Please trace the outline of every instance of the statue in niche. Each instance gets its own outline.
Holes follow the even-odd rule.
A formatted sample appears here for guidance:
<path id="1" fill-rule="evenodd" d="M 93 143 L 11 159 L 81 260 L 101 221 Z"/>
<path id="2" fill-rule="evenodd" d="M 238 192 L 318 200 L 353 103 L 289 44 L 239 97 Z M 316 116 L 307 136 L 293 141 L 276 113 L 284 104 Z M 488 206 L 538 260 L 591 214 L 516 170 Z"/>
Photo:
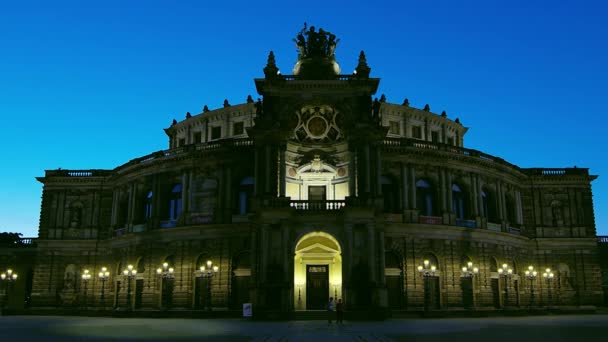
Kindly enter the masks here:
<path id="1" fill-rule="evenodd" d="M 71 208 L 70 213 L 70 225 L 69 223 L 70 228 L 77 228 L 81 226 L 82 216 L 82 206 L 80 205 L 76 205 Z"/>
<path id="2" fill-rule="evenodd" d="M 552 219 L 554 227 L 555 226 L 562 226 L 563 224 L 563 215 L 561 202 L 557 201 L 554 201 L 551 205 Z"/>
<path id="3" fill-rule="evenodd" d="M 71 264 L 66 267 L 66 269 L 64 273 L 64 287 L 63 285 L 64 290 L 71 291 L 75 290 L 76 286 L 76 281 L 77 277 L 75 265 Z"/>

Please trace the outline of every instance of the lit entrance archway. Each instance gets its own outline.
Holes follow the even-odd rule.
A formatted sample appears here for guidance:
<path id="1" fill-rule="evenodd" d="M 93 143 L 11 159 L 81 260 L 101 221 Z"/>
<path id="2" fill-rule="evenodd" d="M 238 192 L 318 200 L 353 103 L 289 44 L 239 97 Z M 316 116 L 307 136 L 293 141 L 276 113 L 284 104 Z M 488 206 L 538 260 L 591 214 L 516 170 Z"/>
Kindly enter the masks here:
<path id="1" fill-rule="evenodd" d="M 295 247 L 294 272 L 294 301 L 296 310 L 306 310 L 325 309 L 329 297 L 342 298 L 342 266 L 341 249 L 338 242 L 334 237 L 327 233 L 321 231 L 308 233 L 299 240 Z"/>

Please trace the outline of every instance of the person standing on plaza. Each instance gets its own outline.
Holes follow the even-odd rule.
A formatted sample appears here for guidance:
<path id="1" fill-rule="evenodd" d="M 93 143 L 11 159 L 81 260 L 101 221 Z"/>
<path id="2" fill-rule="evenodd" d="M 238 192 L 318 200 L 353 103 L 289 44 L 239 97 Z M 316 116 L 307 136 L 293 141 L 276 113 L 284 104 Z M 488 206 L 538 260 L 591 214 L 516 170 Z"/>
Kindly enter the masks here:
<path id="1" fill-rule="evenodd" d="M 343 308 L 343 304 L 342 299 L 338 299 L 336 306 L 336 320 L 337 324 L 342 324 L 343 322 L 343 312 L 344 314 Z"/>
<path id="2" fill-rule="evenodd" d="M 332 323 L 332 317 L 334 314 L 334 304 L 333 297 L 330 297 L 329 300 L 327 307 L 328 319 L 328 323 Z"/>

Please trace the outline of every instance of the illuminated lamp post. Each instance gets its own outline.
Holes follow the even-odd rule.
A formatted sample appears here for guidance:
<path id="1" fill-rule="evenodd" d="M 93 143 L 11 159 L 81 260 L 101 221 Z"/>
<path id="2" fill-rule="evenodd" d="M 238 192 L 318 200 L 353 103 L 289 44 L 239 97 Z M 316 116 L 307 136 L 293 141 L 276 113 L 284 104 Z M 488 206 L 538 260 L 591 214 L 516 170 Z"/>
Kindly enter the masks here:
<path id="1" fill-rule="evenodd" d="M 430 305 L 430 284 L 431 278 L 436 277 L 436 270 L 437 272 L 436 266 L 431 264 L 429 260 L 424 260 L 423 265 L 419 265 L 417 268 L 418 272 L 423 276 L 424 282 L 424 310 L 428 312 Z"/>
<path id="2" fill-rule="evenodd" d="M 529 306 L 531 309 L 534 304 L 534 298 L 535 300 L 534 293 L 534 282 L 538 274 L 534 269 L 534 267 L 530 265 L 526 271 L 525 270 L 525 275 L 526 277 L 529 281 L 530 297 L 529 302 Z"/>
<path id="3" fill-rule="evenodd" d="M 84 285 L 84 293 L 83 306 L 86 311 L 87 305 L 87 298 L 88 282 L 91 278 L 91 275 L 88 269 L 84 269 L 86 270 L 83 270 L 83 274 L 81 276 L 82 281 Z"/>
<path id="4" fill-rule="evenodd" d="M 207 260 L 206 265 L 201 265 L 199 269 L 201 277 L 208 279 L 207 284 L 207 305 L 208 311 L 212 311 L 211 304 L 211 281 L 212 279 L 219 270 L 219 267 L 214 265 L 213 264 L 211 260 Z"/>
<path id="5" fill-rule="evenodd" d="M 552 305 L 552 282 L 554 278 L 554 274 L 551 269 L 552 268 L 546 268 L 545 272 L 543 273 L 543 277 L 545 280 L 547 284 L 548 294 L 548 307 L 549 309 Z"/>
<path id="6" fill-rule="evenodd" d="M 0 309 L 4 309 L 5 305 L 8 304 L 9 296 L 9 291 L 12 284 L 16 281 L 18 277 L 18 273 L 14 273 L 12 269 L 7 269 L 7 271 L 0 274 L 0 281 L 1 281 L 6 284 L 5 287 L 6 290 L 5 295 L 5 299 L 0 308 Z"/>
<path id="7" fill-rule="evenodd" d="M 473 286 L 473 278 L 477 275 L 478 275 L 479 271 L 478 267 L 474 267 L 473 263 L 469 261 L 466 266 L 462 266 L 462 276 L 467 279 L 470 279 L 471 284 L 471 288 L 473 299 L 472 297 L 473 302 L 473 306 L 475 306 L 475 294 Z"/>
<path id="8" fill-rule="evenodd" d="M 172 299 L 168 297 L 168 290 L 170 287 L 170 283 L 174 278 L 174 268 L 169 266 L 168 262 L 164 262 L 161 268 L 156 269 L 157 276 L 161 277 L 162 282 L 161 297 L 161 309 L 165 308 L 166 310 L 170 307 L 172 303 Z"/>
<path id="9" fill-rule="evenodd" d="M 105 310 L 105 282 L 109 279 L 110 273 L 107 269 L 106 267 L 102 267 L 100 272 L 98 273 L 98 277 L 101 281 L 101 290 L 100 301 L 101 305 Z"/>
<path id="10" fill-rule="evenodd" d="M 131 265 L 127 265 L 127 269 L 123 270 L 123 275 L 126 277 L 127 281 L 127 310 L 132 310 L 131 299 L 131 280 L 135 278 L 137 274 L 137 270 Z"/>

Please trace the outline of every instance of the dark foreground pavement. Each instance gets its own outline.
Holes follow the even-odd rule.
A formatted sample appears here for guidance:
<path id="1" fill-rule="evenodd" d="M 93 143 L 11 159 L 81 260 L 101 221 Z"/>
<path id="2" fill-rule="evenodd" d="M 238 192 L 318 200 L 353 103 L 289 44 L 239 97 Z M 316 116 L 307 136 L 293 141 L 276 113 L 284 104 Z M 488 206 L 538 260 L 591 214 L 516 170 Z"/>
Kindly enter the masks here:
<path id="1" fill-rule="evenodd" d="M 391 320 L 380 322 L 346 322 L 340 326 L 321 321 L 255 322 L 236 319 L 219 319 L 207 320 L 185 319 L 105 318 L 93 317 L 13 316 L 0 317 L 0 337 L 1 341 L 156 341 L 310 341 L 318 342 L 327 341 L 483 341 L 495 342 L 502 341 L 516 342 L 529 341 L 608 341 L 608 315 L 581 315 L 579 316 L 545 316 L 435 319 L 413 319 Z"/>

